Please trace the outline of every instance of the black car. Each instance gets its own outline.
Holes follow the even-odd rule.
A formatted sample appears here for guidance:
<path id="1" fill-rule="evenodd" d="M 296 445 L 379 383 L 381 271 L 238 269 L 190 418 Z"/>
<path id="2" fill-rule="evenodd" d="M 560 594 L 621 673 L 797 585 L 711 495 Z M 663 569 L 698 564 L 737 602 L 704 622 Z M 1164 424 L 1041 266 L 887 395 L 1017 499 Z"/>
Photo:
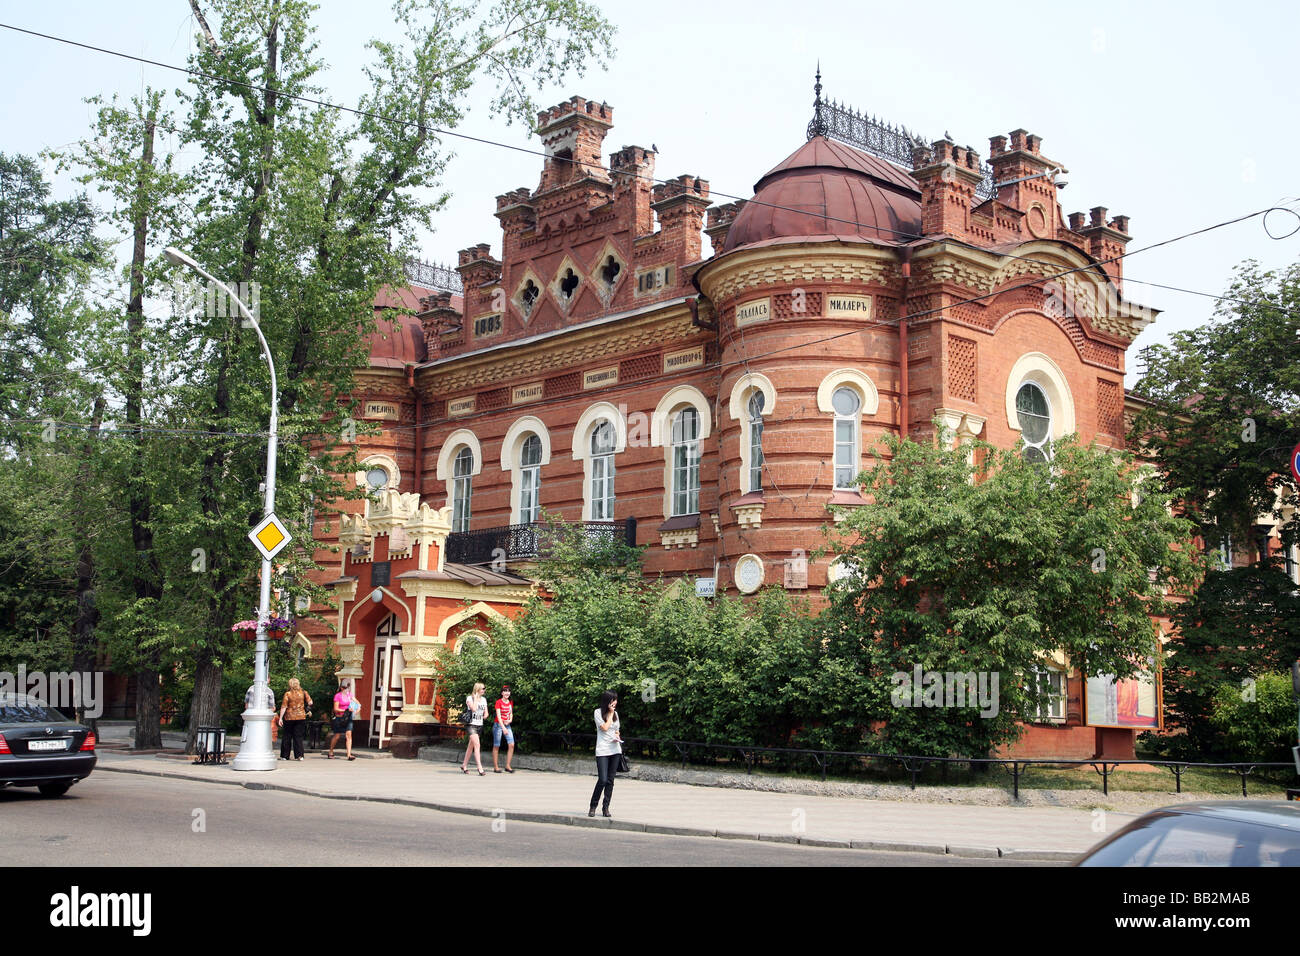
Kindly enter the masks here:
<path id="1" fill-rule="evenodd" d="M 1237 867 L 1300 866 L 1300 802 L 1240 800 L 1177 805 L 1148 812 L 1091 849 L 1073 865 L 1084 867 L 1152 867 L 1175 866 Z"/>
<path id="2" fill-rule="evenodd" d="M 36 787 L 44 797 L 62 796 L 76 782 L 88 776 L 96 764 L 95 737 L 90 728 L 70 720 L 64 714 L 32 697 L 7 696 L 0 698 L 0 787 Z"/>

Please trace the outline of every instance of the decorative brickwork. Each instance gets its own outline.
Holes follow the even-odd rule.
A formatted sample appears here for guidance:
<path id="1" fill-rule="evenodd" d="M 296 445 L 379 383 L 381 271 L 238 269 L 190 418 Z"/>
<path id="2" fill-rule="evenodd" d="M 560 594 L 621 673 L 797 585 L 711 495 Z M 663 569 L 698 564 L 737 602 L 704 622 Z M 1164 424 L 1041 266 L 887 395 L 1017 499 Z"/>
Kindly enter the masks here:
<path id="1" fill-rule="evenodd" d="M 650 355 L 640 356 L 620 363 L 620 381 L 631 381 L 652 376 L 660 373 L 662 366 L 662 358 L 660 354 L 656 353 Z"/>
<path id="2" fill-rule="evenodd" d="M 949 336 L 948 375 L 948 388 L 950 395 L 954 398 L 974 403 L 976 399 L 976 359 L 977 347 L 974 341 L 954 336 Z"/>
<path id="3" fill-rule="evenodd" d="M 581 386 L 581 376 L 577 371 L 545 379 L 544 392 L 547 396 L 566 395 L 577 391 Z"/>
<path id="4" fill-rule="evenodd" d="M 795 296 L 791 293 L 783 293 L 776 295 L 773 299 L 773 311 L 777 319 L 787 319 L 822 315 L 822 292 L 805 292 L 802 297 L 803 301 L 802 311 L 796 312 L 794 308 L 794 302 Z"/>
<path id="5" fill-rule="evenodd" d="M 1119 384 L 1105 379 L 1097 379 L 1098 431 L 1117 439 L 1122 439 L 1124 433 L 1122 388 Z"/>

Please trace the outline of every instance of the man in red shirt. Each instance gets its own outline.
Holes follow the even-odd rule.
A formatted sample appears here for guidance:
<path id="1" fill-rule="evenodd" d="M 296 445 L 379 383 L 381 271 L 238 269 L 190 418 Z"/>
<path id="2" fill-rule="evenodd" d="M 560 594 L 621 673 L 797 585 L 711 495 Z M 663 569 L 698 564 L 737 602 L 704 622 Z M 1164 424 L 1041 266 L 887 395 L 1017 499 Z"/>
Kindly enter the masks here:
<path id="1" fill-rule="evenodd" d="M 515 773 L 511 766 L 515 744 L 514 736 L 511 726 L 513 718 L 513 706 L 510 689 L 507 685 L 502 687 L 501 698 L 495 704 L 495 721 L 493 727 L 493 756 L 494 772 L 498 773 L 502 772 L 498 763 L 499 748 L 503 736 L 507 739 L 508 747 L 505 772 Z"/>

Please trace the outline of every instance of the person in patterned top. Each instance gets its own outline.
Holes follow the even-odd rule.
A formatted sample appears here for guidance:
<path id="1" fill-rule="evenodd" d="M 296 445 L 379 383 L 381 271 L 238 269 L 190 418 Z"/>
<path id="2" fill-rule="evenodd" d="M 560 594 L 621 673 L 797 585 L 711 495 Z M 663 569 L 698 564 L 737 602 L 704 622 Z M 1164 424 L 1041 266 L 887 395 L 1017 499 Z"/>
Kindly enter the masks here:
<path id="1" fill-rule="evenodd" d="M 513 704 L 510 687 L 507 685 L 502 688 L 501 697 L 495 704 L 496 718 L 493 728 L 493 756 L 494 772 L 500 773 L 498 755 L 503 735 L 508 743 L 505 773 L 515 773 L 511 766 L 515 744 L 515 740 L 512 728 L 513 714 Z"/>
<path id="2" fill-rule="evenodd" d="M 303 760 L 305 726 L 313 703 L 309 694 L 302 688 L 297 678 L 291 678 L 283 698 L 279 714 L 280 723 L 284 731 L 281 737 L 281 748 L 280 759 L 289 760 L 291 743 L 293 759 Z"/>

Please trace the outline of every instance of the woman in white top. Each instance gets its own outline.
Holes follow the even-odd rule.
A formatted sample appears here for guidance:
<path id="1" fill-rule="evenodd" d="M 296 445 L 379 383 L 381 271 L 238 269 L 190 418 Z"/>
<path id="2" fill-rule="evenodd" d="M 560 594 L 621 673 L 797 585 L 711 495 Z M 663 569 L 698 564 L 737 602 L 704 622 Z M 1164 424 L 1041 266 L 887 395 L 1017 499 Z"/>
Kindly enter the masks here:
<path id="1" fill-rule="evenodd" d="M 613 691 L 605 691 L 602 695 L 600 705 L 593 713 L 596 727 L 596 755 L 598 780 L 592 795 L 588 815 L 593 818 L 603 789 L 604 794 L 602 812 L 604 817 L 611 818 L 610 805 L 616 769 L 621 753 L 621 739 L 617 710 L 618 694 Z"/>
<path id="2" fill-rule="evenodd" d="M 468 774 L 467 764 L 471 751 L 474 755 L 479 775 L 483 776 L 485 772 L 482 766 L 480 750 L 480 734 L 487 712 L 487 705 L 486 698 L 483 693 L 485 685 L 481 682 L 474 685 L 472 694 L 467 696 L 465 702 L 466 710 L 471 716 L 470 722 L 467 726 L 467 749 L 462 764 L 462 772 Z"/>

